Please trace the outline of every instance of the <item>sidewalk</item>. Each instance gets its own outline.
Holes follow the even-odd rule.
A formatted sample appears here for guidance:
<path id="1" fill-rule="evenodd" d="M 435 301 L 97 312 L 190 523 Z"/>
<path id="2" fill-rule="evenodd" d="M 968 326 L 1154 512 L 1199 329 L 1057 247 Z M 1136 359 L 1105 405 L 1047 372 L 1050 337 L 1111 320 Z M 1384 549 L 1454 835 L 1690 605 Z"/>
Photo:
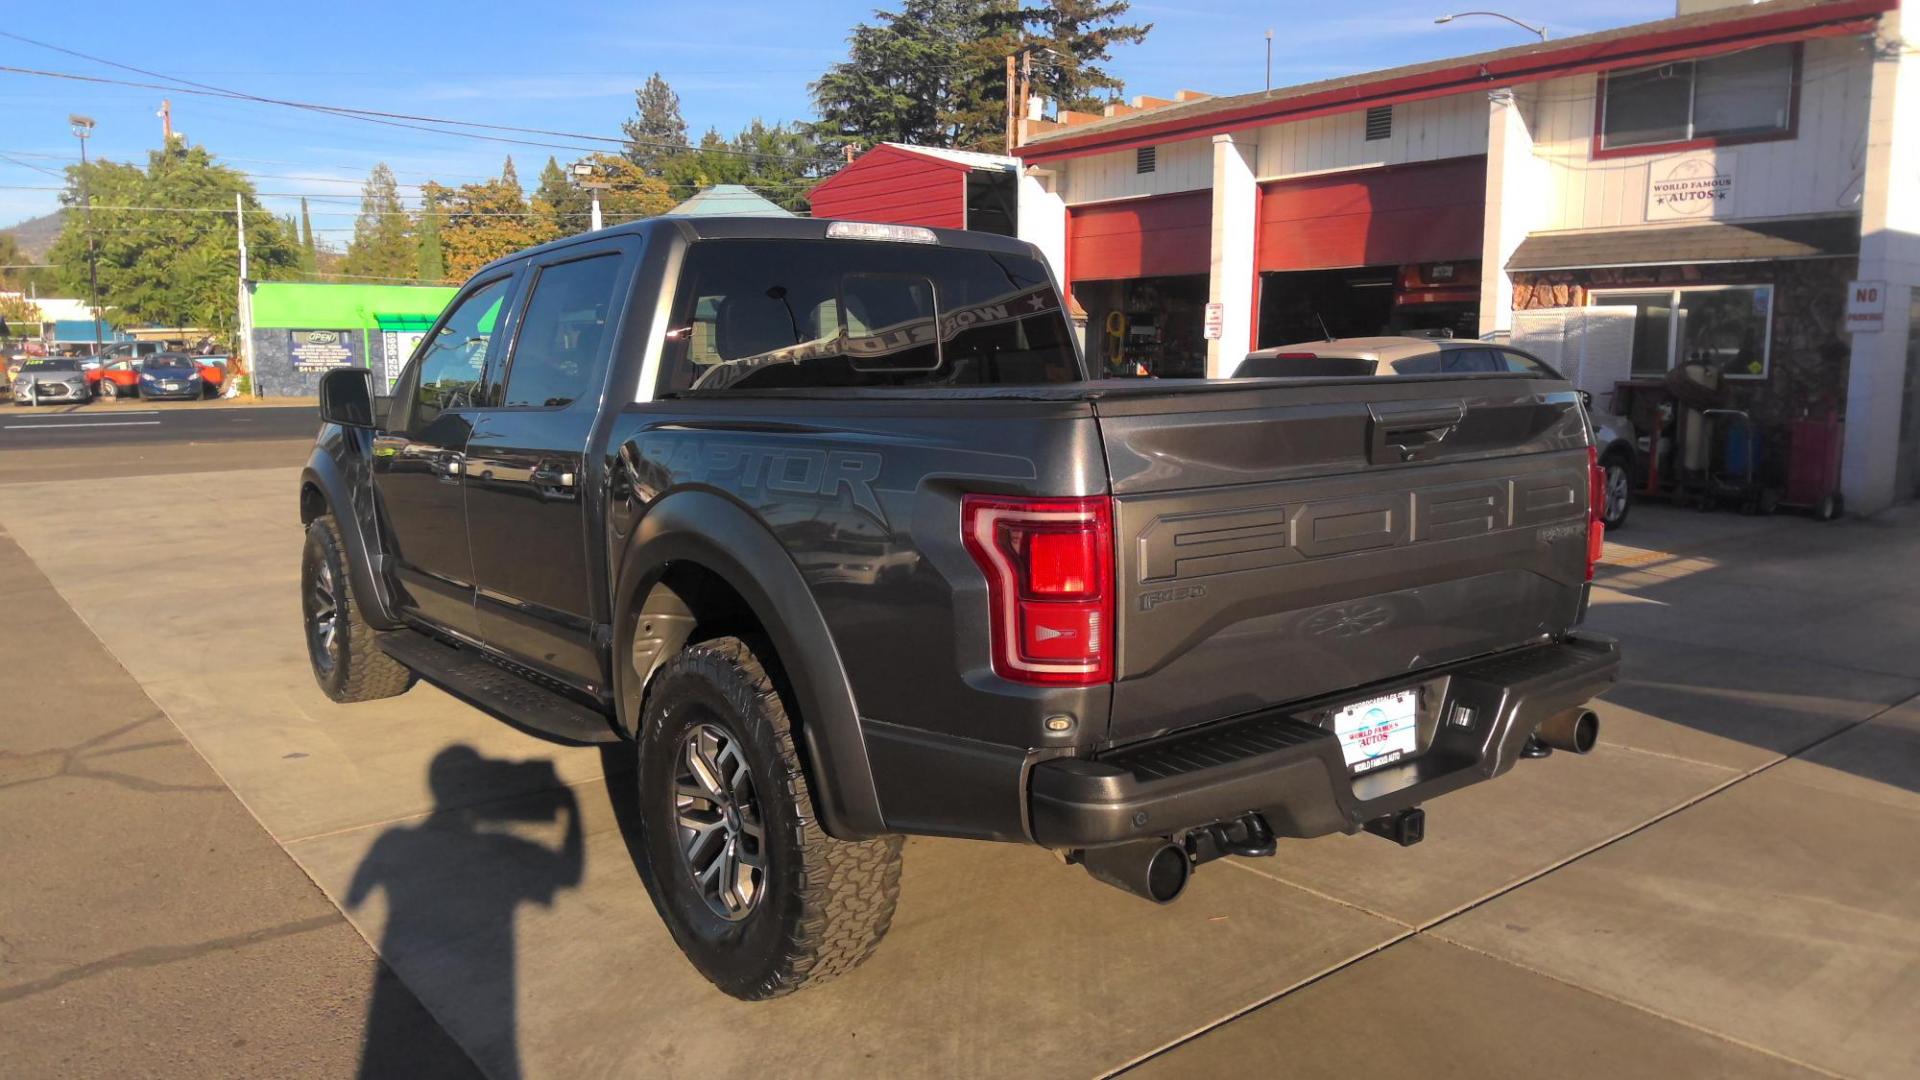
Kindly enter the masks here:
<path id="1" fill-rule="evenodd" d="M 346 1076 L 358 1067 L 370 998 L 383 997 L 384 1060 L 404 1062 L 409 1077 L 476 1076 L 471 1063 L 326 898 L 258 825 L 232 793 L 0 527 L 0 697 L 6 718 L 0 732 L 0 934 L 0 1056 L 6 1075 Z M 197 663 L 208 653 L 183 651 L 182 663 Z"/>

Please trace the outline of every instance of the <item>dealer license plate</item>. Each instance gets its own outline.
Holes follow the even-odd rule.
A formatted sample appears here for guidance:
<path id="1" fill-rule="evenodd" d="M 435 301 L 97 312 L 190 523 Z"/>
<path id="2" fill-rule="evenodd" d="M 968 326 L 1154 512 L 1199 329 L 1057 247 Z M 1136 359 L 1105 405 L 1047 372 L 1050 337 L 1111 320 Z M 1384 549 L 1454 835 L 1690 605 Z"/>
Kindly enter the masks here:
<path id="1" fill-rule="evenodd" d="M 1340 709 L 1334 713 L 1333 726 L 1342 748 L 1346 764 L 1357 772 L 1373 769 L 1414 753 L 1416 749 L 1418 690 L 1407 690 L 1363 701 Z"/>

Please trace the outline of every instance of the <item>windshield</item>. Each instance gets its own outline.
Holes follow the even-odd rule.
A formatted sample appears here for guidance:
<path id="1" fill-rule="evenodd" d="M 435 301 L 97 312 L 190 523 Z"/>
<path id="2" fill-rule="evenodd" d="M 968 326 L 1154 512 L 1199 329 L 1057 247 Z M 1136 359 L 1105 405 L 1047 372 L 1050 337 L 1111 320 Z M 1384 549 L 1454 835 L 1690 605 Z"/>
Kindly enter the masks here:
<path id="1" fill-rule="evenodd" d="M 184 357 L 160 355 L 149 358 L 144 365 L 145 369 L 150 371 L 181 372 L 194 370 L 195 366 L 191 360 Z"/>
<path id="2" fill-rule="evenodd" d="M 69 358 L 43 358 L 28 360 L 22 370 L 53 371 L 74 371 L 79 370 L 77 361 Z"/>

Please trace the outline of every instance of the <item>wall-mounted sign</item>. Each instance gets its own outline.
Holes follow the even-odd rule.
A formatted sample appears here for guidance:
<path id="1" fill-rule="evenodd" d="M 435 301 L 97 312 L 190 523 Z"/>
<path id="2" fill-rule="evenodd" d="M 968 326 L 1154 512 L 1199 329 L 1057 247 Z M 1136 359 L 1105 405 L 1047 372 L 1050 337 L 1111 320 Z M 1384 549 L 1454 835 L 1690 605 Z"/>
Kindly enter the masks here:
<path id="1" fill-rule="evenodd" d="M 1217 340 L 1223 338 L 1224 322 L 1224 303 L 1210 302 L 1205 305 L 1203 332 L 1203 338 L 1210 340 Z"/>
<path id="2" fill-rule="evenodd" d="M 1710 219 L 1729 213 L 1735 183 L 1734 160 L 1731 154 L 1723 153 L 1717 156 L 1695 155 L 1658 160 L 1649 163 L 1645 217 L 1648 222 Z"/>
<path id="3" fill-rule="evenodd" d="M 1873 332 L 1883 330 L 1887 287 L 1884 281 L 1853 281 L 1848 283 L 1848 299 L 1844 326 L 1848 332 Z"/>
<path id="4" fill-rule="evenodd" d="M 353 364 L 356 359 L 353 350 L 344 345 L 345 333 L 333 330 L 289 330 L 289 354 L 297 371 L 306 372 L 320 372 Z"/>

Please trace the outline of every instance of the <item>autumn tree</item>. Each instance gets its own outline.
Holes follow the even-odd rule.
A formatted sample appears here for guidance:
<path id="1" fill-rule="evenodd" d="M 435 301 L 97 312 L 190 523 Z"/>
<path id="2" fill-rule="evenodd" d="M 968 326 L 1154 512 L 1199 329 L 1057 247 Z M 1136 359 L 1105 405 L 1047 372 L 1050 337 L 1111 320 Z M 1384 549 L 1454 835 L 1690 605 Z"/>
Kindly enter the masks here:
<path id="1" fill-rule="evenodd" d="M 424 186 L 425 197 L 436 202 L 441 211 L 441 243 L 447 276 L 461 281 L 492 260 L 542 240 L 510 158 L 506 159 L 501 178 L 452 188 L 432 183 Z"/>
<path id="2" fill-rule="evenodd" d="M 623 124 L 623 132 L 627 140 L 624 155 L 649 176 L 661 176 L 661 161 L 679 153 L 688 141 L 688 129 L 680 109 L 680 99 L 658 71 L 635 93 L 635 115 Z"/>
<path id="3" fill-rule="evenodd" d="M 402 280 L 411 279 L 418 267 L 410 217 L 398 193 L 398 185 L 392 170 L 383 162 L 375 165 L 363 189 L 360 213 L 355 223 L 353 239 L 349 242 L 343 273 L 351 276 Z"/>
<path id="4" fill-rule="evenodd" d="M 115 325 L 143 323 L 201 328 L 229 336 L 236 326 L 238 259 L 234 207 L 237 194 L 246 215 L 250 274 L 257 280 L 271 280 L 291 272 L 298 265 L 298 241 L 278 217 L 260 207 L 252 185 L 242 173 L 218 164 L 208 151 L 176 137 L 165 148 L 150 152 L 147 167 L 104 160 L 67 167 L 68 185 L 60 200 L 74 212 L 63 215 L 62 230 L 50 253 L 59 287 L 70 295 L 88 295 L 88 216 L 78 212 L 84 190 L 91 192 L 100 302 Z"/>

